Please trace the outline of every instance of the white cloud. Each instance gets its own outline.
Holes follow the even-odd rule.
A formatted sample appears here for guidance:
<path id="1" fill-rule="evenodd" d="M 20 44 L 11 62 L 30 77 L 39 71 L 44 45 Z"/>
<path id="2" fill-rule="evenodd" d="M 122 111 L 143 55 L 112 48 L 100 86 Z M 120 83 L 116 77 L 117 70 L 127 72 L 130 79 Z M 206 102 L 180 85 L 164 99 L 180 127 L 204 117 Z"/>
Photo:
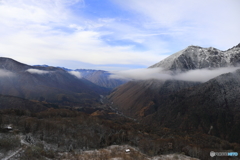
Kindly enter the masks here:
<path id="1" fill-rule="evenodd" d="M 197 45 L 211 46 L 218 47 L 221 49 L 227 49 L 240 42 L 240 22 L 239 18 L 240 12 L 239 8 L 240 4 L 239 0 L 220 1 L 218 0 L 173 0 L 169 1 L 161 0 L 150 0 L 146 1 L 134 0 L 129 0 L 127 3 L 121 0 L 112 0 L 116 3 L 120 5 L 127 10 L 131 10 L 139 14 L 137 18 L 145 24 L 146 29 L 153 30 L 151 29 L 165 30 L 171 38 L 174 43 L 179 43 L 188 45 L 192 44 Z"/>
<path id="2" fill-rule="evenodd" d="M 82 78 L 82 76 L 80 72 L 76 71 L 71 71 L 67 72 L 74 76 L 80 79 Z"/>
<path id="3" fill-rule="evenodd" d="M 29 69 L 25 71 L 28 72 L 32 74 L 47 74 L 52 72 L 50 71 L 48 71 L 36 69 Z"/>
<path id="4" fill-rule="evenodd" d="M 207 69 L 203 69 L 191 70 L 187 72 L 176 74 L 171 73 L 173 72 L 168 71 L 164 71 L 160 68 L 155 68 L 139 69 L 123 71 L 111 71 L 112 75 L 109 76 L 109 78 L 118 79 L 118 78 L 123 79 L 142 80 L 154 79 L 165 80 L 177 80 L 190 81 L 201 82 L 205 82 L 222 74 L 236 71 L 236 70 L 240 68 L 234 67 L 225 67 L 227 68 L 211 69 L 213 70 Z"/>
<path id="5" fill-rule="evenodd" d="M 35 54 L 34 58 L 40 61 L 41 59 L 43 64 L 47 59 L 58 60 L 72 60 L 95 64 L 133 64 L 144 65 L 148 66 L 168 56 L 165 55 L 157 55 L 152 53 L 148 51 L 140 52 L 132 50 L 132 46 L 123 46 L 125 47 L 118 46 L 112 47 L 106 44 L 100 40 L 101 35 L 97 32 L 91 31 L 78 31 L 73 34 L 67 35 L 52 35 L 44 37 L 38 37 L 27 32 L 23 32 L 10 36 L 6 37 L 4 40 L 0 40 L 0 43 L 5 44 L 0 46 L 1 51 L 4 56 L 9 56 L 25 63 L 31 64 L 35 61 L 26 62 L 25 57 L 33 57 L 29 55 Z M 15 54 L 18 52 L 19 56 Z"/>
<path id="6" fill-rule="evenodd" d="M 0 52 L 2 56 L 10 57 L 27 64 L 45 64 L 46 61 L 58 61 L 65 60 L 80 61 L 84 63 L 89 63 L 97 65 L 110 64 L 135 64 L 148 66 L 166 57 L 166 55 L 159 55 L 159 51 L 158 53 L 147 50 L 143 51 L 137 51 L 134 49 L 135 45 L 111 46 L 101 38 L 106 35 L 116 36 L 117 39 L 129 39 L 133 41 L 144 41 L 141 36 L 130 34 L 124 34 L 136 31 L 136 28 L 125 24 L 118 26 L 113 19 L 107 18 L 100 18 L 97 22 L 73 15 L 67 6 L 82 1 L 72 1 L 68 4 L 68 0 L 58 0 L 44 1 L 32 0 L 34 1 L 20 0 L 15 1 L 5 0 L 0 5 L 0 24 L 1 28 L 0 33 L 1 37 L 0 42 Z M 98 29 L 103 26 L 108 27 L 106 32 Z M 117 32 L 122 30 L 118 37 Z M 148 41 L 151 45 L 155 43 Z M 110 34 L 112 30 L 115 34 Z"/>
<path id="7" fill-rule="evenodd" d="M 164 71 L 160 68 L 148 68 L 144 69 L 137 69 L 122 71 L 111 71 L 112 75 L 109 76 L 109 78 L 118 79 L 124 79 L 141 80 L 156 79 L 160 79 L 165 80 L 173 78 L 169 72 L 162 72 Z"/>
<path id="8" fill-rule="evenodd" d="M 236 71 L 236 70 L 240 68 L 234 67 L 225 67 L 227 68 L 212 69 L 214 70 L 204 69 L 192 70 L 185 73 L 182 73 L 175 76 L 173 78 L 178 80 L 191 81 L 201 82 L 205 82 L 209 80 L 222 74 Z"/>
<path id="9" fill-rule="evenodd" d="M 14 75 L 15 74 L 7 70 L 1 69 L 0 70 L 0 78 L 5 77 L 13 77 Z"/>
<path id="10" fill-rule="evenodd" d="M 190 0 L 173 0 L 169 1 L 157 0 L 142 1 L 136 0 L 129 0 L 127 3 L 119 0 L 111 0 L 119 4 L 129 13 L 129 17 L 115 17 L 109 14 L 109 17 L 100 16 L 90 19 L 84 11 L 87 7 L 82 9 L 85 5 L 83 0 L 0 0 L 0 52 L 1 56 L 9 57 L 28 64 L 44 64 L 51 62 L 76 61 L 89 64 L 100 65 L 112 64 L 139 65 L 149 66 L 167 57 L 166 53 L 173 53 L 179 50 L 175 47 L 182 49 L 192 44 L 207 47 L 211 45 L 221 49 L 231 47 L 240 42 L 240 23 L 236 15 L 240 15 L 239 4 L 238 0 L 221 1 L 213 0 L 209 1 L 205 0 L 198 0 L 194 1 Z M 79 6 L 76 15 L 76 8 L 73 12 L 71 7 Z M 116 46 L 110 43 L 117 40 Z M 117 43 L 124 41 L 126 44 Z M 119 6 L 115 6 L 117 11 Z"/>

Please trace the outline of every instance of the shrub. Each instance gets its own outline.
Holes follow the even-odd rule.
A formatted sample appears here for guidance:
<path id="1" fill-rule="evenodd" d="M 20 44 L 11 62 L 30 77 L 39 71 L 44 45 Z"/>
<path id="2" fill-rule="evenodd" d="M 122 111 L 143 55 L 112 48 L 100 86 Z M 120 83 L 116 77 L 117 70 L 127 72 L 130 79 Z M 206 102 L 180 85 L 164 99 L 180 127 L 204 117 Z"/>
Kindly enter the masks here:
<path id="1" fill-rule="evenodd" d="M 20 146 L 20 139 L 16 136 L 9 134 L 1 134 L 0 137 L 0 150 L 2 150 L 7 151 L 12 150 Z"/>

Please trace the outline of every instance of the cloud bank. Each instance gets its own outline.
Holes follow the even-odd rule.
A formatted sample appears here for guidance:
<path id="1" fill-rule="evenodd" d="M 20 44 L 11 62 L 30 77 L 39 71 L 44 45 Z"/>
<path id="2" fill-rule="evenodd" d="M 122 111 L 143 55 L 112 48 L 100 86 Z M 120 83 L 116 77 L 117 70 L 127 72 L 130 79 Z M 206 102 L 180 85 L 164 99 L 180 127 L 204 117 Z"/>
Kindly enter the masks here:
<path id="1" fill-rule="evenodd" d="M 0 78 L 5 77 L 13 77 L 14 75 L 15 74 L 11 72 L 3 69 L 0 69 Z"/>
<path id="2" fill-rule="evenodd" d="M 74 76 L 80 79 L 82 78 L 81 73 L 77 71 L 70 71 L 67 73 L 69 73 Z"/>
<path id="3" fill-rule="evenodd" d="M 159 68 L 155 68 L 139 69 L 123 71 L 116 71 L 110 72 L 113 74 L 109 76 L 109 78 L 118 79 L 138 80 L 158 79 L 161 80 L 179 80 L 188 81 L 201 82 L 205 82 L 222 74 L 236 71 L 240 67 L 225 67 L 227 68 L 209 69 L 203 69 L 191 70 L 187 72 L 176 74 L 171 73 L 173 72 L 167 71 L 163 71 L 163 69 Z"/>
<path id="4" fill-rule="evenodd" d="M 137 69 L 121 71 L 111 71 L 109 72 L 113 74 L 109 76 L 109 78 L 116 79 L 120 79 L 137 80 L 141 80 L 156 79 L 160 79 L 164 80 L 171 79 L 172 77 L 170 72 L 162 72 L 164 71 L 160 68 L 151 68 L 147 69 Z"/>
<path id="5" fill-rule="evenodd" d="M 51 72 L 52 71 L 48 71 L 36 69 L 29 69 L 25 71 L 28 72 L 32 74 L 47 74 Z"/>

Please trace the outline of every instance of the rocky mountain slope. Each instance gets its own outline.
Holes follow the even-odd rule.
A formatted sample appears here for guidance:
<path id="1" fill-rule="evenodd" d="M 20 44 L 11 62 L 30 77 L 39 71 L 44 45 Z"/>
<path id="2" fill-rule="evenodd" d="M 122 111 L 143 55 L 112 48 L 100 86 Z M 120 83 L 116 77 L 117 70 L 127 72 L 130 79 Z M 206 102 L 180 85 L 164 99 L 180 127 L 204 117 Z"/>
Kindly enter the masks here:
<path id="1" fill-rule="evenodd" d="M 149 116 L 144 117 L 142 120 L 144 123 L 151 124 L 155 123 L 159 126 L 171 128 L 177 128 L 181 130 L 188 131 L 196 131 L 217 136 L 221 138 L 226 139 L 232 142 L 240 143 L 240 137 L 238 136 L 240 132 L 240 101 L 239 97 L 240 93 L 240 70 L 235 71 L 237 72 L 224 74 L 213 79 L 205 83 L 189 88 L 178 91 L 173 94 L 168 94 L 166 97 L 160 94 L 158 95 L 156 112 Z"/>
<path id="2" fill-rule="evenodd" d="M 175 80 L 155 80 L 131 81 L 119 87 L 112 92 L 109 98 L 117 109 L 127 115 L 139 119 L 144 123 L 150 125 L 166 127 L 174 129 L 182 129 L 186 131 L 202 132 L 207 134 L 212 126 L 213 128 L 210 134 L 239 143 L 240 139 L 236 139 L 236 134 L 240 132 L 236 127 L 239 128 L 239 102 L 238 98 L 240 87 L 239 74 L 239 70 L 235 73 L 231 73 L 222 75 L 204 83 Z M 240 45 L 238 45 L 226 51 L 222 51 L 212 48 L 203 48 L 195 46 L 191 46 L 179 52 L 174 54 L 154 65 L 149 67 L 152 68 L 157 67 L 162 68 L 167 71 L 172 71 L 172 73 L 186 72 L 191 70 L 207 68 L 215 68 L 232 66 L 235 67 L 239 65 L 240 59 Z"/>
<path id="3" fill-rule="evenodd" d="M 31 66 L 24 64 L 18 62 L 12 59 L 6 58 L 0 58 L 0 73 L 1 71 L 0 80 L 0 94 L 7 95 L 15 96 L 23 98 L 49 102 L 58 103 L 69 105 L 77 104 L 82 105 L 91 106 L 91 104 L 98 103 L 99 95 L 108 93 L 109 89 L 104 88 L 96 85 L 89 81 L 85 79 L 80 79 L 66 71 L 62 69 L 53 67 L 49 67 Z"/>
<path id="4" fill-rule="evenodd" d="M 157 102 L 159 95 L 163 96 L 171 94 L 176 92 L 182 89 L 183 88 L 187 88 L 192 87 L 199 84 L 198 82 L 188 82 L 172 80 L 164 81 L 157 80 L 151 79 L 153 80 L 141 81 L 131 81 L 112 91 L 112 92 L 109 97 L 109 98 L 118 109 L 125 114 L 125 115 L 130 116 L 135 118 L 144 117 L 157 111 Z"/>
<path id="5" fill-rule="evenodd" d="M 207 48 L 203 48 L 198 46 L 190 46 L 185 49 L 178 52 L 155 64 L 149 67 L 150 68 L 154 68 L 158 67 L 162 68 L 166 70 L 179 71 L 186 71 L 195 69 L 210 68 L 215 68 L 233 66 L 239 66 L 240 60 L 240 44 L 238 44 L 238 45 L 226 51 L 222 51 L 212 47 Z"/>

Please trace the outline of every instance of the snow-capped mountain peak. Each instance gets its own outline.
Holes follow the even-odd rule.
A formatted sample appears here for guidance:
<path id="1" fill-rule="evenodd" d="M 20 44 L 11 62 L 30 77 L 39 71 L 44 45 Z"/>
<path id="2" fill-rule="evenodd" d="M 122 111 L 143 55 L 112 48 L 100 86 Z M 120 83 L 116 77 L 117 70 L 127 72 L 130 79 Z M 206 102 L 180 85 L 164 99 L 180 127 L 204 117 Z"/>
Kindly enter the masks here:
<path id="1" fill-rule="evenodd" d="M 212 47 L 207 48 L 203 48 L 198 46 L 190 46 L 185 49 L 180 51 L 153 65 L 148 68 L 154 68 L 158 67 L 162 68 L 166 70 L 170 70 L 174 71 L 177 70 L 184 71 L 196 69 L 209 68 L 216 68 L 232 66 L 238 66 L 240 62 L 240 44 L 238 44 L 238 45 L 226 51 L 222 51 Z"/>

